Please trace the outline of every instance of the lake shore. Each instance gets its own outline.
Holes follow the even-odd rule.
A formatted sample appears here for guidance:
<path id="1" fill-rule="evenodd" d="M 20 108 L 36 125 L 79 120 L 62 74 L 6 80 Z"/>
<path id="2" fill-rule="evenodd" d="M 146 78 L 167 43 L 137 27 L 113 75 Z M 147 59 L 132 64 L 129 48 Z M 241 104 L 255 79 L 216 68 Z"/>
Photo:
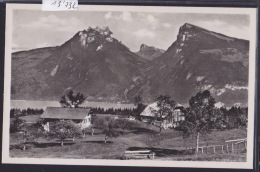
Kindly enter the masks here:
<path id="1" fill-rule="evenodd" d="M 42 101 L 20 100 L 11 100 L 10 108 L 27 109 L 27 108 L 40 109 L 46 109 L 46 107 L 61 107 L 60 103 L 57 101 Z M 126 109 L 124 108 L 133 109 L 135 105 L 131 104 L 118 103 L 100 102 L 95 102 L 85 101 L 81 106 L 81 107 L 85 107 L 102 108 L 107 109 L 111 108 L 118 109 Z"/>

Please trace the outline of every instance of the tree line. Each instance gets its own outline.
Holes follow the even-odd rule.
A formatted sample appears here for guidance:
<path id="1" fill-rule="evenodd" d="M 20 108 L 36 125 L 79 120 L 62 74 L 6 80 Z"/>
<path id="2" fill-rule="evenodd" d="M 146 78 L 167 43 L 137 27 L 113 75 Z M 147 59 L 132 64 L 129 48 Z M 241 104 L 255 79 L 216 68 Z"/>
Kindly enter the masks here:
<path id="1" fill-rule="evenodd" d="M 12 108 L 10 111 L 10 118 L 13 118 L 17 116 L 22 116 L 35 115 L 39 115 L 43 113 L 45 111 L 42 109 L 36 109 L 38 108 L 34 109 L 32 108 L 22 109 L 16 108 Z"/>
<path id="2" fill-rule="evenodd" d="M 89 108 L 93 114 L 109 114 L 114 115 L 131 116 L 135 116 L 138 114 L 137 109 L 138 108 L 122 108 L 124 109 L 118 108 L 109 108 L 107 109 L 99 107 L 78 107 L 81 108 Z M 38 115 L 43 114 L 44 110 L 42 109 L 34 109 L 30 108 L 24 109 L 12 108 L 10 111 L 10 118 L 13 118 L 17 116 L 21 116 Z"/>
<path id="3" fill-rule="evenodd" d="M 86 108 L 90 108 L 92 113 L 95 114 L 108 114 L 115 115 L 130 116 L 134 116 L 136 112 L 136 108 L 122 108 L 124 109 L 118 108 L 110 108 L 106 109 L 99 107 L 83 107 Z"/>

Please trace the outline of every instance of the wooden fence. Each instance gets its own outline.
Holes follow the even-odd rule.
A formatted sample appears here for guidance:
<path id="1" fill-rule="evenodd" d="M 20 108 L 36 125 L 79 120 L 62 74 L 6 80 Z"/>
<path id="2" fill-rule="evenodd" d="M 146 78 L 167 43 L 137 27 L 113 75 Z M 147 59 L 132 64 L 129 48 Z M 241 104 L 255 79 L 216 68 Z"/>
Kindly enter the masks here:
<path id="1" fill-rule="evenodd" d="M 224 154 L 225 153 L 234 153 L 242 150 L 246 150 L 247 146 L 247 140 L 245 137 L 244 139 L 228 140 L 225 141 L 225 144 L 221 145 L 215 145 L 199 146 L 198 149 L 198 153 L 213 153 L 220 152 Z M 189 150 L 193 149 L 195 149 L 190 147 Z"/>
<path id="2" fill-rule="evenodd" d="M 226 148 L 227 152 L 231 152 L 233 153 L 237 151 L 238 150 L 242 150 L 240 149 L 245 150 L 247 149 L 247 139 L 245 138 L 243 139 L 229 140 L 225 141 Z"/>

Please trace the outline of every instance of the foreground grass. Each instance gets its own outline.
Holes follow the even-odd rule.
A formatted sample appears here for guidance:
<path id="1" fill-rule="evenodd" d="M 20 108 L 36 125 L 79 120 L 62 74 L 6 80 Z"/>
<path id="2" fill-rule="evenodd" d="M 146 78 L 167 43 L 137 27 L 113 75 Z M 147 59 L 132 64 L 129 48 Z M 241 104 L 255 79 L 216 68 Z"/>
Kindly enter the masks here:
<path id="1" fill-rule="evenodd" d="M 187 141 L 182 138 L 181 132 L 174 130 L 163 130 L 162 133 L 158 133 L 158 128 L 141 124 L 130 130 L 124 130 L 124 134 L 116 138 L 109 138 L 106 144 L 104 142 L 104 134 L 97 131 L 94 136 L 87 135 L 85 139 L 82 138 L 78 139 L 74 142 L 68 139 L 63 147 L 60 144 L 59 140 L 55 139 L 50 140 L 40 139 L 35 142 L 29 144 L 31 148 L 25 151 L 23 151 L 16 146 L 21 142 L 15 134 L 11 134 L 11 139 L 10 141 L 12 149 L 10 151 L 10 157 L 19 157 L 42 158 L 62 158 L 85 159 L 122 159 L 125 150 L 152 150 L 156 155 L 155 159 L 160 160 L 187 161 L 246 161 L 246 153 L 228 154 L 223 154 L 219 152 L 215 154 L 204 154 L 194 155 L 193 152 L 186 150 L 187 144 L 195 144 L 192 140 Z M 241 138 L 246 138 L 246 129 L 233 129 L 235 130 L 219 131 L 214 131 L 207 135 L 201 137 L 200 145 L 213 144 L 222 144 L 225 140 Z"/>
<path id="2" fill-rule="evenodd" d="M 241 153 L 243 154 L 207 154 L 191 155 L 177 156 L 169 158 L 165 158 L 164 160 L 173 161 L 209 161 L 226 162 L 245 162 L 246 160 L 246 153 Z"/>

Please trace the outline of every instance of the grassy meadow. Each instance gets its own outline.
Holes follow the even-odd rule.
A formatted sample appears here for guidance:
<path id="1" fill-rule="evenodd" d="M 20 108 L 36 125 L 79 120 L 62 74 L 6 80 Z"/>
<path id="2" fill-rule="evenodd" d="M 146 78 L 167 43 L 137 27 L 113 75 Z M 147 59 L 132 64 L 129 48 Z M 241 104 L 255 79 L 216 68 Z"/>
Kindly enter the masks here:
<path id="1" fill-rule="evenodd" d="M 181 132 L 173 129 L 162 130 L 159 134 L 159 129 L 155 126 L 137 121 L 135 123 L 131 129 L 120 130 L 121 134 L 118 138 L 108 138 L 106 145 L 104 142 L 105 135 L 100 130 L 96 129 L 93 136 L 88 132 L 85 138 L 77 138 L 74 143 L 71 138 L 65 140 L 64 146 L 61 146 L 59 139 L 52 139 L 48 140 L 44 138 L 40 138 L 30 142 L 29 140 L 26 144 L 27 149 L 24 152 L 21 148 L 22 139 L 19 137 L 19 133 L 11 133 L 10 138 L 10 157 L 50 158 L 62 158 L 85 159 L 123 159 L 125 150 L 150 150 L 155 152 L 155 160 L 162 160 L 187 161 L 246 161 L 246 152 L 242 151 L 238 153 L 227 153 L 223 154 L 220 150 L 216 150 L 216 154 L 210 153 L 199 154 L 198 156 L 194 154 L 193 150 L 187 150 L 186 148 L 195 145 L 195 140 L 189 139 L 183 139 Z M 245 138 L 247 133 L 245 128 L 239 128 L 241 129 L 223 130 L 224 131 L 216 130 L 206 135 L 202 135 L 200 141 L 200 146 L 224 144 L 224 141 L 232 139 Z M 35 118 L 28 118 L 29 122 Z"/>

